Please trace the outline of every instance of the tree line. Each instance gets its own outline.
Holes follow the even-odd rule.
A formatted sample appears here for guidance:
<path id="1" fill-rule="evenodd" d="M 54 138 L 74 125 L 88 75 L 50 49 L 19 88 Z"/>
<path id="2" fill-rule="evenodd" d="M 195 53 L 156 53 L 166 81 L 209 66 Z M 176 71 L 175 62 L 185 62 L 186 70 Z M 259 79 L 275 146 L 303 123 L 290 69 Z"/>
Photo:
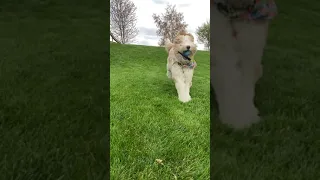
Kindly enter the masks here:
<path id="1" fill-rule="evenodd" d="M 110 0 L 110 33 L 112 34 L 113 38 L 123 44 L 126 44 L 134 41 L 139 32 L 138 28 L 136 27 L 137 19 L 136 14 L 137 8 L 134 3 L 130 0 Z M 160 46 L 164 45 L 164 40 L 167 38 L 173 41 L 176 35 L 179 31 L 184 30 L 189 26 L 184 20 L 184 16 L 182 12 L 178 12 L 175 5 L 167 4 L 165 9 L 165 13 L 160 15 L 154 14 L 152 16 L 157 29 L 156 34 L 161 37 L 158 43 Z M 199 43 L 204 44 L 206 49 L 210 49 L 210 21 L 207 21 L 197 28 L 195 33 L 198 39 Z"/>

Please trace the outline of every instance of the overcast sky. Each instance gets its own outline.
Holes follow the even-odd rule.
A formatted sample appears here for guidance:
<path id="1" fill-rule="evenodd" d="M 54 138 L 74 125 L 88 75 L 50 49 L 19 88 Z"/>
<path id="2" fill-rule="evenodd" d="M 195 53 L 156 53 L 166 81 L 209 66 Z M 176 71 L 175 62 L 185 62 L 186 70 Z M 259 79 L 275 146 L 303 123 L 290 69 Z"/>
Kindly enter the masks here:
<path id="1" fill-rule="evenodd" d="M 194 35 L 199 50 L 204 49 L 204 46 L 197 41 L 197 37 L 195 35 L 195 31 L 197 27 L 201 25 L 205 22 L 210 19 L 210 1 L 204 0 L 170 0 L 172 1 L 164 0 L 132 0 L 137 8 L 136 14 L 138 19 L 137 26 L 139 30 L 139 34 L 136 38 L 136 42 L 134 44 L 146 45 L 151 46 L 158 46 L 158 42 L 160 38 L 156 34 L 156 26 L 153 20 L 152 15 L 154 13 L 158 14 L 165 13 L 165 8 L 168 2 L 176 6 L 177 11 L 183 13 L 185 22 L 188 24 L 187 30 Z"/>

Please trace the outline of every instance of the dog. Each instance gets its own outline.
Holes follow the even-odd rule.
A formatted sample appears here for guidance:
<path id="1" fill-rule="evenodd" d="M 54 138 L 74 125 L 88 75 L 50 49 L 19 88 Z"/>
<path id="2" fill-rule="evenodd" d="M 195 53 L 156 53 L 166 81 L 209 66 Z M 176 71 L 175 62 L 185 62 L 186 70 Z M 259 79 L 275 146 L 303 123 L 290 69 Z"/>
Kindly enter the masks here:
<path id="1" fill-rule="evenodd" d="M 197 47 L 194 41 L 193 35 L 183 30 L 178 33 L 173 42 L 168 39 L 165 40 L 165 49 L 168 53 L 167 64 L 167 74 L 168 78 L 174 81 L 176 90 L 177 90 L 179 102 L 180 101 L 184 103 L 191 101 L 190 90 L 192 83 L 193 73 L 196 66 L 196 61 L 195 63 L 194 57 L 197 51 Z"/>
<path id="2" fill-rule="evenodd" d="M 248 127 L 252 124 L 260 120 L 259 112 L 254 103 L 255 91 L 255 86 L 257 82 L 263 75 L 263 68 L 261 63 L 264 49 L 266 43 L 268 32 L 269 20 L 275 16 L 276 12 L 276 6 L 272 0 L 265 1 L 243 0 L 213 0 L 211 10 L 212 17 L 211 22 L 211 53 L 211 83 L 215 92 L 217 102 L 219 111 L 219 117 L 222 122 L 238 129 Z"/>

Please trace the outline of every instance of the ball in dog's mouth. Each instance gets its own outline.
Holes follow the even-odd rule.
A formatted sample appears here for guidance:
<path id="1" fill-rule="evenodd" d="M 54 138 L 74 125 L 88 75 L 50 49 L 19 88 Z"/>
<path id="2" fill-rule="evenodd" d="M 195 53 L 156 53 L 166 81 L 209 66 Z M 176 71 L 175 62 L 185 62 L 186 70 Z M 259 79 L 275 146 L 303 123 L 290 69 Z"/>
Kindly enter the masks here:
<path id="1" fill-rule="evenodd" d="M 190 56 L 191 52 L 190 50 L 186 50 L 185 52 L 184 50 L 182 54 L 186 57 Z"/>
<path id="2" fill-rule="evenodd" d="M 191 55 L 191 51 L 189 50 L 187 50 L 182 52 L 178 51 L 178 52 L 185 60 L 189 60 L 190 62 L 191 58 L 189 56 Z"/>

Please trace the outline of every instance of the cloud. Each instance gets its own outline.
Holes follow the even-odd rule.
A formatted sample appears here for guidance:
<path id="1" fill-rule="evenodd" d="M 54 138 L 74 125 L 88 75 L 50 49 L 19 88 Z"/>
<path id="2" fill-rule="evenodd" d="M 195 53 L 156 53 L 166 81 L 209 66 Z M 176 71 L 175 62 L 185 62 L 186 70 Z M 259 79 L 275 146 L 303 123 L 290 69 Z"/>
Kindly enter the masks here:
<path id="1" fill-rule="evenodd" d="M 160 38 L 157 36 L 153 36 L 147 35 L 143 37 L 145 37 L 145 39 L 155 40 L 158 40 Z"/>
<path id="2" fill-rule="evenodd" d="M 138 36 L 136 39 L 136 40 L 133 44 L 143 45 L 152 46 L 158 46 L 158 39 L 151 38 L 142 36 Z"/>
<path id="3" fill-rule="evenodd" d="M 161 0 L 152 0 L 153 3 L 160 5 L 165 5 L 169 3 L 175 5 L 177 5 L 177 7 L 182 8 L 191 6 L 191 3 L 180 2 L 178 1 L 179 2 L 175 1 Z"/>
<path id="4" fill-rule="evenodd" d="M 143 43 L 148 40 L 154 41 L 158 41 L 159 39 L 159 38 L 156 33 L 156 29 L 155 28 L 139 27 L 139 37 L 144 40 L 139 41 L 142 43 Z M 154 45 L 154 43 L 148 43 L 148 45 Z"/>
<path id="5" fill-rule="evenodd" d="M 166 0 L 151 0 L 156 4 L 167 4 L 169 2 Z"/>
<path id="6" fill-rule="evenodd" d="M 185 8 L 191 6 L 190 2 L 189 4 L 185 3 L 183 4 L 178 4 L 178 7 L 181 8 Z"/>
<path id="7" fill-rule="evenodd" d="M 142 34 L 150 36 L 156 36 L 156 30 L 157 29 L 153 28 L 139 27 L 139 34 Z"/>
<path id="8" fill-rule="evenodd" d="M 147 45 L 151 45 L 153 44 L 149 42 L 151 41 L 146 40 L 142 40 L 138 42 L 140 43 L 139 44 Z"/>
<path id="9" fill-rule="evenodd" d="M 188 28 L 186 28 L 186 29 L 188 33 L 195 34 L 195 30 Z"/>

